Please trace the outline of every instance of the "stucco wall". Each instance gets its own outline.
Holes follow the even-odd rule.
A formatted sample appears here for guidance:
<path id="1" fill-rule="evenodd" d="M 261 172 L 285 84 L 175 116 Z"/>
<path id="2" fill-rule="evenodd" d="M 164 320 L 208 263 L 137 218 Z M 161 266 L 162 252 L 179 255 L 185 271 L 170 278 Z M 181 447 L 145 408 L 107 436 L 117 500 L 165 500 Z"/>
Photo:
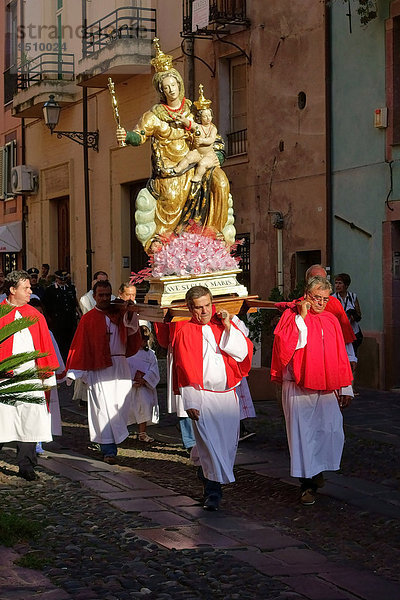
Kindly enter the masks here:
<path id="1" fill-rule="evenodd" d="M 351 289 L 355 290 L 359 296 L 363 314 L 363 329 L 381 331 L 383 326 L 382 305 L 382 223 L 385 219 L 385 202 L 389 187 L 389 169 L 385 162 L 385 131 L 373 127 L 374 108 L 386 106 L 385 83 L 385 32 L 384 19 L 386 15 L 381 9 L 378 17 L 365 28 L 360 27 L 357 16 L 353 14 L 353 25 L 351 34 L 345 9 L 338 3 L 332 3 L 332 149 L 333 191 L 333 266 L 335 272 L 347 271 L 352 277 Z M 364 233 L 335 218 L 335 214 L 363 229 Z"/>
<path id="2" fill-rule="evenodd" d="M 247 68 L 248 102 L 247 125 L 248 152 L 246 156 L 229 158 L 223 166 L 231 183 L 238 233 L 251 233 L 251 292 L 265 298 L 277 284 L 277 237 L 269 211 L 281 211 L 284 217 L 283 243 L 284 265 L 284 290 L 286 295 L 290 290 L 290 266 L 292 254 L 297 251 L 320 250 L 324 261 L 326 247 L 325 224 L 326 214 L 325 165 L 325 83 L 324 8 L 322 3 L 293 1 L 285 0 L 273 0 L 267 3 L 261 2 L 248 3 L 249 30 L 236 33 L 226 38 L 245 50 L 252 62 Z M 227 44 L 200 40 L 195 42 L 195 53 L 216 68 L 216 78 L 211 77 L 208 69 L 195 59 L 195 83 L 203 82 L 208 95 L 217 105 L 216 123 L 223 135 L 229 131 L 227 87 L 226 59 L 239 55 L 238 50 Z M 307 98 L 306 107 L 301 111 L 298 106 L 298 93 L 304 91 Z"/>

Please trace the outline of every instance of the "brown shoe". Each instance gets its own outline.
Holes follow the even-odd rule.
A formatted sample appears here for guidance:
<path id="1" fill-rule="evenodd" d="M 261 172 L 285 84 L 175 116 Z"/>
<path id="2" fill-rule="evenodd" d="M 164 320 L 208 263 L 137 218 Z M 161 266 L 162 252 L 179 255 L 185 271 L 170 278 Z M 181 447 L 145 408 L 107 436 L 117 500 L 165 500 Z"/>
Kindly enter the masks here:
<path id="1" fill-rule="evenodd" d="M 314 504 L 315 502 L 315 491 L 310 488 L 308 488 L 302 492 L 300 499 L 301 504 L 305 506 L 310 506 Z"/>
<path id="2" fill-rule="evenodd" d="M 117 464 L 117 457 L 113 455 L 103 456 L 103 460 L 106 464 L 113 465 Z"/>

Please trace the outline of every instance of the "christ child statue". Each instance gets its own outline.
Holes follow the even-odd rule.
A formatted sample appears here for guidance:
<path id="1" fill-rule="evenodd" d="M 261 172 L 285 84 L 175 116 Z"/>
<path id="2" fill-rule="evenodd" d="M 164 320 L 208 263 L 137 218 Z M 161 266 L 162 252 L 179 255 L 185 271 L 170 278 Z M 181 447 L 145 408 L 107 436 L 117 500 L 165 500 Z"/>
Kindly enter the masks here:
<path id="1" fill-rule="evenodd" d="M 219 167 L 220 163 L 214 149 L 214 144 L 218 135 L 217 127 L 212 123 L 213 115 L 210 107 L 211 101 L 204 98 L 203 91 L 203 87 L 200 83 L 199 90 L 199 99 L 194 104 L 197 110 L 194 124 L 189 118 L 182 115 L 176 116 L 175 120 L 183 124 L 186 130 L 194 133 L 193 140 L 194 149 L 190 150 L 180 162 L 173 169 L 175 175 L 181 175 L 189 169 L 195 166 L 195 170 L 192 179 L 193 182 L 200 182 L 203 176 L 208 169 L 212 167 Z"/>

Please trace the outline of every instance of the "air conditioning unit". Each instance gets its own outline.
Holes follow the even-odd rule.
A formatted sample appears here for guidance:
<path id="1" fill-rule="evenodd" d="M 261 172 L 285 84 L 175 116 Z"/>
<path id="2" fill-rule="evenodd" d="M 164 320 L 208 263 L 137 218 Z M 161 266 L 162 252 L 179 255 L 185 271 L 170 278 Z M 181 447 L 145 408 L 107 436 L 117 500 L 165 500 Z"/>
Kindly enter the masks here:
<path id="1" fill-rule="evenodd" d="M 29 194 L 37 191 L 37 175 L 33 168 L 26 165 L 19 165 L 11 168 L 11 190 L 13 194 Z"/>

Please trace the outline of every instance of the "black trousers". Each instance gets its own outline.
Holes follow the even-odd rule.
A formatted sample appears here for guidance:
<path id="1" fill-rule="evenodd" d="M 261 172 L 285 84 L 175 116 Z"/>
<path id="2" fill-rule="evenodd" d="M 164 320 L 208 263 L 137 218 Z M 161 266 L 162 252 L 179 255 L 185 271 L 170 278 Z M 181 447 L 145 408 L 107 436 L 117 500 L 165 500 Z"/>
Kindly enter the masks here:
<path id="1" fill-rule="evenodd" d="M 204 496 L 206 498 L 211 495 L 216 495 L 220 500 L 222 497 L 222 487 L 220 483 L 215 481 L 210 480 L 205 477 L 203 472 L 202 467 L 198 467 L 197 474 L 198 477 L 203 484 Z"/>
<path id="2" fill-rule="evenodd" d="M 35 466 L 37 465 L 36 442 L 22 442 L 16 441 L 17 455 L 17 462 L 20 471 L 33 471 Z M 0 444 L 0 451 L 2 448 L 4 444 Z"/>

